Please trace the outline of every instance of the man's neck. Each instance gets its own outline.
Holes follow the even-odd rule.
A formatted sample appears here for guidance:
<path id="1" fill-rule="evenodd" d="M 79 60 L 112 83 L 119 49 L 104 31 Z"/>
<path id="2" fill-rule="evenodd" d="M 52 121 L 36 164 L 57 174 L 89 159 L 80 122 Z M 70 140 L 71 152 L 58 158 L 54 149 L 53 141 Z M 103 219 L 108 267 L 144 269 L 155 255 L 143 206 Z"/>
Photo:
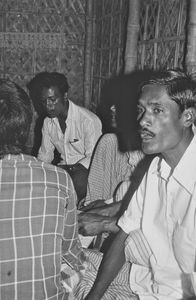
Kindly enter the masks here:
<path id="1" fill-rule="evenodd" d="M 181 159 L 186 150 L 191 142 L 194 136 L 193 132 L 192 132 L 189 134 L 185 135 L 183 141 L 180 143 L 179 144 L 176 150 L 172 150 L 167 152 L 168 153 L 162 153 L 162 155 L 167 163 L 171 168 L 173 170 L 177 165 Z"/>

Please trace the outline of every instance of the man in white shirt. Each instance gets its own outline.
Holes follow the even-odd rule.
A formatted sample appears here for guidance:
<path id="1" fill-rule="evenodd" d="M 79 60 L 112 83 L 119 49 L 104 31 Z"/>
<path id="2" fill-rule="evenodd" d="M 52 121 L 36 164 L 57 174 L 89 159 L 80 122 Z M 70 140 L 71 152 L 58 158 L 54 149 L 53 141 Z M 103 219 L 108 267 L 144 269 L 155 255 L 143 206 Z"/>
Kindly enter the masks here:
<path id="1" fill-rule="evenodd" d="M 196 137 L 193 132 L 192 126 L 196 119 L 196 83 L 184 72 L 172 70 L 160 72 L 159 76 L 143 85 L 138 106 L 138 118 L 140 126 L 140 134 L 142 141 L 142 150 L 147 154 L 157 154 L 151 164 L 140 185 L 134 194 L 127 209 L 118 221 L 119 231 L 102 261 L 97 276 L 91 264 L 87 270 L 84 278 L 75 293 L 77 299 L 95 300 L 102 299 L 140 299 L 149 300 L 196 299 L 196 176 L 196 162 L 195 158 L 196 148 Z M 95 263 L 98 265 L 98 258 Z"/>
<path id="2" fill-rule="evenodd" d="M 42 131 L 42 139 L 41 146 L 38 152 L 38 158 L 45 162 L 51 163 L 54 158 L 54 153 L 55 147 L 61 156 L 61 162 L 57 165 L 68 171 L 72 178 L 79 200 L 85 196 L 88 172 L 91 156 L 95 145 L 102 133 L 102 125 L 100 120 L 95 114 L 83 107 L 78 106 L 68 99 L 68 92 L 69 86 L 66 78 L 63 74 L 55 72 L 42 72 L 35 76 L 28 85 L 30 92 L 33 97 L 35 107 L 39 107 L 42 106 L 43 110 L 46 112 L 47 116 L 44 120 Z M 36 105 L 35 101 L 40 101 Z"/>

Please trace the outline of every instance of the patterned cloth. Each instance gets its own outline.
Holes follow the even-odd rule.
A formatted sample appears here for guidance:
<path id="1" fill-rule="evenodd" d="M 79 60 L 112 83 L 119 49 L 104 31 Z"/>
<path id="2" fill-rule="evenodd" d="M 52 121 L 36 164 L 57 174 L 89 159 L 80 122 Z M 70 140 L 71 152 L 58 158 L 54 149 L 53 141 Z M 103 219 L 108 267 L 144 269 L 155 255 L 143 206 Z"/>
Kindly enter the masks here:
<path id="1" fill-rule="evenodd" d="M 69 101 L 69 107 L 68 114 L 66 122 L 66 129 L 64 135 L 61 129 L 57 118 L 52 118 L 45 117 L 44 124 L 42 130 L 42 142 L 41 146 L 39 150 L 38 157 L 42 161 L 51 163 L 54 157 L 54 151 L 55 147 L 61 155 L 62 160 L 61 164 L 70 164 L 81 163 L 84 167 L 88 169 L 95 144 L 102 133 L 102 127 L 101 122 L 95 114 L 83 107 L 78 106 L 71 101 Z"/>
<path id="2" fill-rule="evenodd" d="M 119 151 L 117 135 L 113 134 L 105 134 L 100 140 L 96 147 L 95 151 L 90 168 L 89 177 L 88 176 L 87 194 L 84 203 L 86 205 L 93 201 L 100 199 L 106 200 L 113 197 L 120 183 L 124 181 L 128 181 L 134 170 L 136 166 L 139 162 L 145 155 L 140 151 L 129 152 L 123 153 Z M 129 182 L 127 182 L 126 190 L 129 186 Z M 122 196 L 124 195 L 125 191 L 123 190 Z M 119 199 L 119 192 L 118 195 L 118 201 L 123 198 Z"/>
<path id="3" fill-rule="evenodd" d="M 86 268 L 85 274 L 79 285 L 77 285 L 77 286 L 74 293 L 75 297 L 75 299 L 80 300 L 85 299 L 85 297 L 90 290 L 96 277 L 98 269 L 102 259 L 102 253 L 99 252 L 94 250 L 85 249 L 85 254 L 87 258 L 87 261 L 85 266 Z M 102 298 L 102 300 L 136 300 L 137 298 L 136 297 L 131 290 L 129 286 L 129 274 L 131 265 L 127 261 L 127 264 L 126 262 L 117 276 L 110 285 Z"/>
<path id="4" fill-rule="evenodd" d="M 66 295 L 67 291 L 63 288 L 61 281 L 61 263 L 66 263 L 74 270 L 78 272 L 83 269 L 82 263 L 84 257 L 78 237 L 77 228 L 76 196 L 69 175 L 63 170 L 54 166 L 40 162 L 34 157 L 20 154 L 16 156 L 9 155 L 0 160 L 0 276 L 0 299 L 5 300 L 33 300 L 50 299 L 54 300 L 67 299 Z"/>
<path id="5" fill-rule="evenodd" d="M 126 262 L 116 277 L 110 285 L 102 298 L 104 300 L 123 300 L 138 299 L 131 289 L 130 287 L 129 276 L 131 270 L 131 266 L 130 262 L 148 266 L 149 258 L 152 254 L 150 247 L 143 234 L 141 230 L 134 230 L 127 238 L 125 244 L 125 252 Z M 85 271 L 84 276 L 78 285 L 76 286 L 74 294 L 76 299 L 80 300 L 84 299 L 87 294 L 90 290 L 95 280 L 99 266 L 101 262 L 103 254 L 100 252 L 93 250 L 86 249 L 85 252 L 86 257 L 85 267 Z M 145 272 L 143 272 L 143 276 L 145 279 Z"/>

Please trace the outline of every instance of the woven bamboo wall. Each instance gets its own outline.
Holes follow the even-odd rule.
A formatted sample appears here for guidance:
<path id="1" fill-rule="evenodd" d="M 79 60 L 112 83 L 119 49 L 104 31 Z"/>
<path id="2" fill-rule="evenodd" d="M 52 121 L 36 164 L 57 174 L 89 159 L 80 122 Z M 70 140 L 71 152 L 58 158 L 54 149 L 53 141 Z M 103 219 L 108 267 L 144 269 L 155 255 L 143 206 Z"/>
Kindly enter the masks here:
<path id="1" fill-rule="evenodd" d="M 56 70 L 66 74 L 71 86 L 70 94 L 72 99 L 79 104 L 84 104 L 83 89 L 84 76 L 83 72 L 85 33 L 85 8 L 86 0 L 17 0 L 0 0 L 0 70 L 3 77 L 9 77 L 23 86 L 34 74 L 44 70 Z M 153 67 L 177 67 L 183 64 L 184 55 L 186 12 L 186 0 L 142 0 L 140 15 L 140 27 L 138 49 L 138 68 Z M 85 83 L 90 85 L 90 108 L 94 110 L 99 102 L 101 88 L 106 78 L 124 71 L 124 54 L 126 38 L 126 31 L 129 0 L 92 0 L 93 6 L 92 24 L 93 28 L 92 51 L 91 78 Z"/>
<path id="2" fill-rule="evenodd" d="M 137 64 L 136 68 L 140 69 L 149 68 L 157 69 L 169 67 L 174 68 L 183 66 L 184 62 L 185 50 L 187 11 L 187 0 L 141 0 L 139 31 L 137 55 Z M 94 0 L 94 33 L 93 52 L 92 75 L 92 88 L 91 109 L 95 109 L 100 99 L 101 89 L 106 79 L 119 73 L 124 72 L 124 54 L 125 50 L 129 1 L 123 0 Z"/>
<path id="3" fill-rule="evenodd" d="M 126 34 L 126 24 L 128 16 L 128 0 L 94 0 L 94 34 L 93 49 L 92 72 L 92 88 L 91 109 L 95 109 L 100 99 L 100 94 L 102 86 L 106 79 L 110 77 L 123 71 L 123 59 L 125 46 Z"/>
<path id="4" fill-rule="evenodd" d="M 75 102 L 83 105 L 83 74 L 84 52 L 85 28 L 85 0 L 0 0 L 0 67 L 1 77 L 10 78 L 25 88 L 26 84 L 35 74 L 45 70 L 62 72 L 67 76 L 70 87 L 69 96 Z M 32 125 L 28 145 L 29 153 L 33 145 L 34 133 L 34 127 L 36 116 L 35 114 Z"/>
<path id="5" fill-rule="evenodd" d="M 1 77 L 9 77 L 23 86 L 37 73 L 44 70 L 65 72 L 71 87 L 70 94 L 71 99 L 77 103 L 86 106 L 95 111 L 100 99 L 101 89 L 106 79 L 114 75 L 124 72 L 124 56 L 126 40 L 127 24 L 130 0 L 0 0 L 0 65 Z M 184 61 L 185 31 L 187 16 L 187 0 L 141 0 L 139 37 L 138 46 L 137 68 L 142 69 L 148 67 L 156 69 L 160 67 L 181 67 Z M 83 94 L 83 86 L 87 88 Z M 85 14 L 88 6 L 88 15 Z"/>
<path id="6" fill-rule="evenodd" d="M 187 0 L 146 0 L 142 1 L 140 15 L 140 27 L 138 49 L 138 68 L 142 69 L 146 67 L 149 67 L 154 69 L 170 67 L 171 68 L 182 67 L 184 63 L 185 48 L 185 34 L 187 15 Z"/>
<path id="7" fill-rule="evenodd" d="M 3 77 L 8 77 L 14 80 L 23 86 L 37 73 L 44 70 L 64 72 L 67 76 L 71 87 L 70 93 L 74 101 L 82 104 L 83 98 L 83 56 L 85 28 L 85 0 L 0 0 L 0 70 Z"/>

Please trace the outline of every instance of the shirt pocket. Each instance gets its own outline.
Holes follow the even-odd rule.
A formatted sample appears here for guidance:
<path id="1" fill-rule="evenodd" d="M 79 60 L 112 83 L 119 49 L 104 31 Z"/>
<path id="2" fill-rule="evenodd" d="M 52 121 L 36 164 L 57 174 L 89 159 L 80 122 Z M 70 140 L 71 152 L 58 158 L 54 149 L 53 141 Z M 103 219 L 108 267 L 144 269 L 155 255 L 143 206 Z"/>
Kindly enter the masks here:
<path id="1" fill-rule="evenodd" d="M 69 140 L 69 146 L 72 150 L 76 150 L 75 151 L 80 153 L 83 152 L 84 152 L 84 148 L 82 140 L 80 140 L 76 138 Z"/>

